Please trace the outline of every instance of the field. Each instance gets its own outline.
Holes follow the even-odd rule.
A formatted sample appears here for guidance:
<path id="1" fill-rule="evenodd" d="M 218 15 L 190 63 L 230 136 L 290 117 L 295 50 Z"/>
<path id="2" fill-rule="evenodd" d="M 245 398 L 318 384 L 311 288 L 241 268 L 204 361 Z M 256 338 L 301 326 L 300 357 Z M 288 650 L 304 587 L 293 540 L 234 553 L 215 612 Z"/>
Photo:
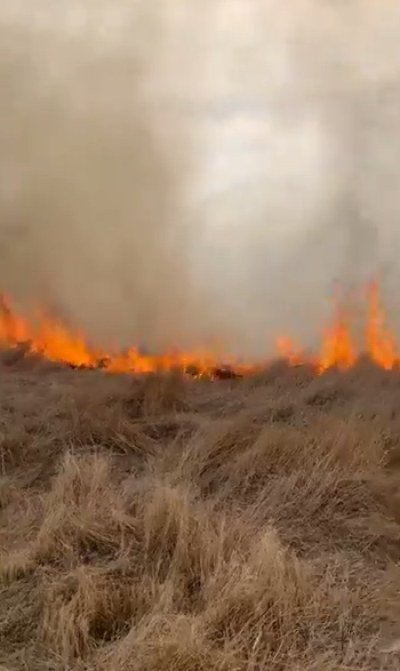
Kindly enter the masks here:
<path id="1" fill-rule="evenodd" d="M 306 366 L 290 367 L 279 361 L 263 373 L 238 380 L 187 380 L 175 373 L 139 377 L 73 370 L 24 358 L 14 358 L 4 353 L 0 369 L 0 671 L 312 671 L 397 669 L 400 661 L 400 375 L 362 361 L 347 372 L 330 371 L 318 377 Z"/>

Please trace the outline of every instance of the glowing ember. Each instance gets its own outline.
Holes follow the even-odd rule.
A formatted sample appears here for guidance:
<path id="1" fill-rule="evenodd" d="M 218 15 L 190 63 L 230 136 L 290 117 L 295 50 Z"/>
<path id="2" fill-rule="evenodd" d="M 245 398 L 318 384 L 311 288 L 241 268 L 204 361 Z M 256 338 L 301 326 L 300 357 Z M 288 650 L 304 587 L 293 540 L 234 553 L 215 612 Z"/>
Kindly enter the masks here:
<path id="1" fill-rule="evenodd" d="M 84 335 L 70 330 L 50 317 L 43 311 L 39 311 L 32 320 L 22 317 L 14 311 L 11 300 L 3 296 L 0 300 L 0 344 L 4 347 L 11 348 L 21 343 L 26 343 L 30 352 L 41 355 L 51 361 L 65 363 L 73 366 L 90 368 L 101 367 L 111 372 L 131 372 L 142 373 L 177 368 L 199 375 L 212 375 L 219 369 L 222 378 L 227 367 L 241 375 L 254 371 L 261 366 L 244 365 L 229 358 L 224 358 L 225 369 L 221 364 L 221 357 L 209 352 L 171 352 L 155 356 L 142 355 L 137 348 L 132 347 L 126 353 L 113 355 L 90 347 Z M 361 355 L 365 355 L 382 368 L 391 369 L 400 363 L 394 335 L 385 323 L 385 317 L 380 298 L 378 284 L 374 282 L 367 287 L 367 311 L 363 336 L 364 343 L 357 347 L 353 332 L 355 316 L 336 301 L 332 323 L 328 329 L 323 333 L 319 353 L 314 356 L 306 355 L 303 350 L 287 336 L 278 337 L 276 345 L 276 356 L 287 361 L 290 365 L 311 364 L 321 373 L 332 367 L 347 369 L 354 365 Z"/>

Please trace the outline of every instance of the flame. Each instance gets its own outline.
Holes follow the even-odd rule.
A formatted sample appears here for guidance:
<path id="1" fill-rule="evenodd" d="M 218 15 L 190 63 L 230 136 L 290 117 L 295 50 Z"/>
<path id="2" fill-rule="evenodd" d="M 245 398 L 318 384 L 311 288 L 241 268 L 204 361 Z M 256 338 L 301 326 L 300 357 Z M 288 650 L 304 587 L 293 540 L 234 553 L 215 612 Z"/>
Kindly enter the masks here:
<path id="1" fill-rule="evenodd" d="M 375 282 L 370 284 L 368 291 L 369 295 L 368 306 L 368 314 L 365 332 L 365 336 L 367 352 L 373 361 L 384 369 L 389 370 L 398 364 L 398 359 L 396 338 L 388 326 L 385 325 L 385 315 L 381 304 L 378 284 Z"/>
<path id="2" fill-rule="evenodd" d="M 167 370 L 178 368 L 196 375 L 209 375 L 221 367 L 221 361 L 232 370 L 239 374 L 245 374 L 261 367 L 245 363 L 204 350 L 189 352 L 172 351 L 155 356 L 141 354 L 138 348 L 132 347 L 127 352 L 112 354 L 90 346 L 84 334 L 70 329 L 52 317 L 43 309 L 37 310 L 31 320 L 17 313 L 10 298 L 3 295 L 0 299 L 0 345 L 4 348 L 12 348 L 23 342 L 31 353 L 38 354 L 54 362 L 62 362 L 78 367 L 96 368 L 101 367 L 110 372 L 124 372 L 147 373 L 157 370 Z M 331 324 L 322 334 L 319 352 L 315 355 L 308 354 L 288 336 L 279 336 L 276 342 L 276 355 L 291 365 L 311 364 L 320 374 L 333 367 L 345 370 L 353 366 L 362 355 L 366 355 L 377 365 L 387 370 L 397 367 L 400 362 L 395 336 L 387 325 L 377 282 L 371 282 L 366 288 L 366 316 L 364 324 L 362 342 L 358 346 L 354 334 L 356 312 L 344 307 L 336 297 Z"/>
<path id="3" fill-rule="evenodd" d="M 335 295 L 333 315 L 333 323 L 324 331 L 319 358 L 317 364 L 321 373 L 328 369 L 334 367 L 345 370 L 353 366 L 358 358 L 352 332 L 352 315 L 349 309 L 347 309 L 341 304 L 338 296 Z"/>

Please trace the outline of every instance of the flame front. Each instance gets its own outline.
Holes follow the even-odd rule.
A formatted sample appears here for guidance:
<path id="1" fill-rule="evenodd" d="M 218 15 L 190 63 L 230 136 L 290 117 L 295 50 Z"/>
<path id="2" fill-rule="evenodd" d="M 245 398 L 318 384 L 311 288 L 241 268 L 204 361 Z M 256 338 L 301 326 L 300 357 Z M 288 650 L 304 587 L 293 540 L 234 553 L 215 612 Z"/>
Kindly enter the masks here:
<path id="1" fill-rule="evenodd" d="M 0 345 L 9 348 L 25 342 L 30 352 L 40 355 L 54 362 L 62 362 L 79 367 L 94 368 L 100 366 L 111 372 L 129 372 L 142 373 L 179 368 L 185 371 L 194 370 L 200 375 L 209 374 L 223 363 L 242 375 L 259 367 L 248 365 L 207 351 L 181 352 L 167 352 L 158 356 L 142 355 L 137 347 L 131 347 L 126 353 L 112 354 L 90 346 L 84 334 L 72 330 L 48 315 L 45 310 L 36 311 L 33 319 L 28 319 L 16 313 L 10 299 L 4 296 L 0 299 Z M 279 336 L 276 343 L 276 356 L 287 361 L 290 365 L 311 364 L 321 373 L 334 366 L 344 370 L 354 365 L 361 355 L 365 355 L 382 368 L 390 370 L 400 363 L 395 336 L 385 322 L 385 316 L 381 301 L 378 283 L 373 281 L 366 289 L 366 317 L 362 342 L 358 347 L 353 334 L 355 314 L 345 309 L 336 301 L 332 322 L 322 335 L 319 351 L 316 355 L 309 355 L 288 336 Z"/>

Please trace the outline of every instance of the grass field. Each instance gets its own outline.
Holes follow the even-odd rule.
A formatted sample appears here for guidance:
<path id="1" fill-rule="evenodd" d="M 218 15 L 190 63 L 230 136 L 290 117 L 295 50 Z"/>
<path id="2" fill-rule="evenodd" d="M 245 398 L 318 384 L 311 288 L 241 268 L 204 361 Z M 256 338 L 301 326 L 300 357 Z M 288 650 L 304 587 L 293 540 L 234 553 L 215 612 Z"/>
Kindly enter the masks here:
<path id="1" fill-rule="evenodd" d="M 0 366 L 0 671 L 217 671 L 328 671 L 399 668 L 400 652 L 400 373 L 382 371 L 364 361 L 346 373 L 331 371 L 318 378 L 306 367 L 290 367 L 278 362 L 263 374 L 240 380 L 186 380 L 174 373 L 147 377 L 115 376 L 97 371 L 76 371 L 24 359 L 14 361 L 7 353 Z"/>

